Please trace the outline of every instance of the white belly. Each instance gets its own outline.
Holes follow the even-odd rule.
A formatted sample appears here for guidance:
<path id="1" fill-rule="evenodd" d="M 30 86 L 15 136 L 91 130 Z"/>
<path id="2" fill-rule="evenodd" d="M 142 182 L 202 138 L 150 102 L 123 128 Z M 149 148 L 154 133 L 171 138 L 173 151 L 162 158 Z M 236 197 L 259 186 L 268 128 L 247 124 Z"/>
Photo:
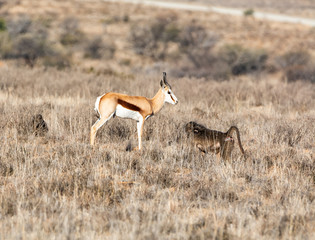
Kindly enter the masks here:
<path id="1" fill-rule="evenodd" d="M 142 117 L 140 113 L 136 111 L 133 111 L 123 107 L 119 104 L 118 104 L 116 108 L 116 116 L 123 118 L 127 118 L 137 120 L 135 121 L 139 121 Z"/>

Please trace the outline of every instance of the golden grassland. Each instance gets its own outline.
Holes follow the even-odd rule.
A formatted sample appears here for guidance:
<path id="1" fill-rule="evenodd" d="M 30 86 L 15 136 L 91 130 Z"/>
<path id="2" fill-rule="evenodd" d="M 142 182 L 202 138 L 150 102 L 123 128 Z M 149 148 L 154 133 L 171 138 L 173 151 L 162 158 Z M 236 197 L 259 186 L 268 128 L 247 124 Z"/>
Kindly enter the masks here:
<path id="1" fill-rule="evenodd" d="M 315 145 L 314 139 L 315 131 L 314 120 L 315 88 L 314 84 L 303 82 L 288 83 L 268 77 L 255 78 L 247 77 L 221 82 L 185 78 L 174 79 L 169 75 L 169 81 L 180 102 L 177 106 L 166 104 L 160 113 L 146 121 L 142 152 L 126 152 L 125 148 L 130 140 L 135 147 L 137 145 L 135 121 L 115 118 L 102 127 L 98 133 L 95 148 L 89 146 L 89 130 L 95 119 L 93 109 L 95 97 L 109 90 L 150 97 L 158 90 L 160 75 L 126 77 L 86 74 L 74 70 L 61 72 L 54 70 L 19 68 L 1 69 L 1 81 L 0 102 L 1 116 L 0 217 L 1 239 L 205 239 L 311 239 L 315 232 L 315 167 L 314 163 Z M 183 130 L 185 123 L 192 120 L 204 124 L 210 128 L 225 131 L 233 124 L 239 127 L 244 148 L 249 156 L 247 160 L 242 159 L 239 149 L 234 150 L 231 162 L 225 162 L 210 154 L 204 155 L 192 148 Z M 42 137 L 35 136 L 30 125 L 31 117 L 38 113 L 42 114 L 49 128 L 47 135 Z"/>
<path id="2" fill-rule="evenodd" d="M 100 1 L 46 1 L 20 0 L 4 6 L 0 11 L 12 17 L 25 13 L 46 23 L 52 40 L 58 38 L 58 27 L 64 18 L 71 16 L 78 18 L 83 31 L 89 36 L 100 34 L 115 40 L 116 51 L 113 59 L 85 59 L 79 49 L 73 53 L 73 67 L 61 71 L 38 64 L 32 69 L 6 60 L 0 67 L 0 239 L 313 239 L 315 230 L 315 85 L 306 81 L 289 82 L 280 76 L 281 72 L 249 74 L 242 76 L 233 76 L 230 80 L 217 82 L 209 78 L 176 77 L 170 73 L 169 69 L 179 63 L 169 58 L 163 63 L 168 74 L 168 80 L 180 103 L 175 106 L 166 104 L 160 113 L 144 122 L 143 151 L 125 152 L 127 144 L 137 145 L 136 124 L 133 120 L 114 118 L 104 125 L 97 134 L 95 147 L 89 146 L 89 130 L 96 119 L 93 108 L 96 97 L 109 91 L 152 97 L 158 90 L 162 72 L 145 70 L 157 62 L 149 57 L 136 55 L 129 42 L 129 30 L 132 25 L 150 21 L 159 16 L 175 16 L 179 25 L 184 25 L 196 21 L 221 37 L 217 47 L 229 43 L 238 43 L 247 47 L 266 49 L 271 58 L 294 49 L 305 50 L 314 55 L 314 29 L 298 25 L 290 25 L 266 22 L 244 17 L 230 17 L 222 15 L 164 10 L 125 4 L 105 4 Z M 183 130 L 188 121 L 195 121 L 212 129 L 226 131 L 232 124 L 240 128 L 242 143 L 249 158 L 243 159 L 239 150 L 236 146 L 230 162 L 225 162 L 211 154 L 204 155 L 192 147 Z M 43 136 L 37 136 L 33 133 L 32 116 L 42 114 L 50 130 Z M 128 21 L 120 20 L 128 16 Z"/>

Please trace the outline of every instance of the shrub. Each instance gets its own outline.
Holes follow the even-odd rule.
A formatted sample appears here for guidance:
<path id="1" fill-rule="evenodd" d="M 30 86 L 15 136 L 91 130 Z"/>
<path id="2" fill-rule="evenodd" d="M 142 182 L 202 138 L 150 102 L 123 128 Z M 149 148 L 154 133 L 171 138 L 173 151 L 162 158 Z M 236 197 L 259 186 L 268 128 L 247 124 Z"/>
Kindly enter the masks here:
<path id="1" fill-rule="evenodd" d="M 202 27 L 196 26 L 188 26 L 184 32 L 183 30 L 184 37 L 180 39 L 181 49 L 186 55 L 188 59 L 194 65 L 184 64 L 173 73 L 180 76 L 187 75 L 199 77 L 211 77 L 217 80 L 223 80 L 227 79 L 232 75 L 238 75 L 264 71 L 266 67 L 266 63 L 268 56 L 264 50 L 260 49 L 247 49 L 237 44 L 231 45 L 226 45 L 217 51 L 213 51 L 213 48 L 218 38 L 215 34 L 207 33 Z"/>
<path id="2" fill-rule="evenodd" d="M 12 47 L 12 42 L 11 40 L 8 32 L 1 32 L 0 35 L 0 57 L 3 58 L 8 58 L 12 55 L 12 51 L 13 45 Z"/>
<path id="3" fill-rule="evenodd" d="M 306 65 L 310 63 L 311 58 L 310 54 L 307 51 L 301 50 L 297 51 L 290 51 L 284 54 L 277 58 L 276 59 L 276 63 L 279 67 L 283 69 L 294 66 L 302 65 Z"/>
<path id="4" fill-rule="evenodd" d="M 25 61 L 26 64 L 32 67 L 33 67 L 35 63 L 38 58 L 44 56 L 49 47 L 45 45 L 47 43 L 40 38 L 38 38 L 31 34 L 23 34 L 23 35 L 17 38 L 14 43 L 14 48 L 16 52 L 16 56 L 18 57 L 22 57 Z"/>
<path id="5" fill-rule="evenodd" d="M 180 30 L 176 24 L 174 23 L 169 23 L 171 24 L 167 24 L 163 30 L 163 33 L 162 38 L 164 42 L 177 42 L 179 37 L 180 31 Z"/>
<path id="6" fill-rule="evenodd" d="M 312 82 L 315 82 L 315 68 L 313 62 L 313 61 L 309 52 L 302 50 L 298 50 L 300 51 L 292 51 L 288 52 L 277 58 L 276 59 L 276 63 L 279 68 L 283 70 L 284 76 L 289 82 L 300 80 L 304 80 Z"/>
<path id="7" fill-rule="evenodd" d="M 227 45 L 222 48 L 219 53 L 219 57 L 230 66 L 230 70 L 233 75 L 237 75 L 249 73 L 258 71 L 259 72 L 265 69 L 268 56 L 264 50 L 260 49 L 255 50 L 251 49 L 247 49 L 237 44 Z"/>
<path id="8" fill-rule="evenodd" d="M 296 65 L 294 66 L 288 67 L 284 72 L 284 74 L 286 78 L 289 82 L 300 80 L 311 81 L 309 82 L 315 83 L 315 67 L 312 65 L 308 65 L 304 66 L 300 65 Z"/>
<path id="9" fill-rule="evenodd" d="M 71 58 L 69 55 L 65 54 L 60 51 L 54 50 L 51 54 L 47 55 L 43 58 L 43 65 L 46 67 L 54 67 L 58 69 L 59 70 L 63 69 L 68 68 L 71 66 Z"/>
<path id="10" fill-rule="evenodd" d="M 243 11 L 244 16 L 253 16 L 254 14 L 254 10 L 250 8 L 245 10 L 244 9 L 244 13 Z"/>
<path id="11" fill-rule="evenodd" d="M 151 56 L 150 50 L 151 52 L 154 48 L 154 42 L 152 41 L 153 37 L 150 31 L 150 30 L 149 26 L 145 25 L 140 25 L 142 26 L 137 25 L 133 25 L 132 27 L 131 25 L 130 35 L 129 37 L 131 41 L 134 50 L 136 54 L 142 55 L 146 55 Z"/>
<path id="12" fill-rule="evenodd" d="M 168 17 L 162 16 L 157 17 L 154 21 L 149 23 L 133 25 L 130 31 L 130 37 L 129 37 L 135 52 L 140 55 L 148 56 L 157 60 L 165 58 L 169 42 L 173 42 L 177 41 L 180 31 L 175 23 L 176 15 L 172 15 Z"/>
<path id="13" fill-rule="evenodd" d="M 209 67 L 209 64 L 212 64 L 214 59 L 212 53 L 210 52 L 216 43 L 218 39 L 217 35 L 212 33 L 207 32 L 203 27 L 199 25 L 194 24 L 188 26 L 184 28 L 180 35 L 179 42 L 180 50 L 188 56 L 189 60 L 193 63 L 196 68 Z"/>
<path id="14" fill-rule="evenodd" d="M 7 3 L 7 0 L 0 0 L 0 7 L 1 7 Z"/>
<path id="15" fill-rule="evenodd" d="M 80 37 L 78 35 L 70 33 L 66 33 L 61 35 L 60 40 L 61 44 L 66 45 L 73 45 L 79 42 L 80 41 Z"/>
<path id="16" fill-rule="evenodd" d="M 0 32 L 6 31 L 6 24 L 4 19 L 0 18 Z"/>
<path id="17" fill-rule="evenodd" d="M 32 23 L 32 21 L 28 16 L 24 15 L 22 17 L 21 15 L 18 19 L 12 20 L 9 21 L 7 27 L 9 33 L 12 38 L 14 38 L 22 34 L 24 34 L 30 32 L 35 32 L 31 29 Z"/>
<path id="18" fill-rule="evenodd" d="M 61 44 L 66 45 L 72 45 L 80 43 L 84 38 L 84 34 L 80 31 L 79 24 L 78 20 L 75 18 L 66 18 L 62 23 L 61 25 L 62 31 L 60 38 L 60 40 Z"/>
<path id="19" fill-rule="evenodd" d="M 170 41 L 176 41 L 179 31 L 175 22 L 175 19 L 173 18 L 167 18 L 163 16 L 159 16 L 156 20 L 152 22 L 152 24 L 150 28 L 150 30 L 153 36 L 155 41 L 160 41 L 166 43 Z"/>
<path id="20" fill-rule="evenodd" d="M 116 50 L 116 47 L 114 43 L 108 40 L 105 41 L 101 38 L 103 37 L 98 36 L 89 41 L 88 42 L 85 48 L 85 57 L 96 59 L 104 58 L 109 59 L 113 57 Z"/>
<path id="21" fill-rule="evenodd" d="M 219 38 L 215 33 L 207 31 L 203 26 L 194 23 L 184 27 L 180 33 L 178 38 L 179 48 L 182 58 L 180 62 L 180 67 L 176 66 L 176 69 L 173 69 L 173 74 L 180 76 L 184 76 L 186 75 L 198 77 L 206 77 L 213 76 L 221 78 L 222 74 L 217 72 L 222 70 L 222 64 L 218 65 L 217 58 L 212 50 Z"/>
<path id="22" fill-rule="evenodd" d="M 62 53 L 61 50 L 57 50 L 48 39 L 48 35 L 47 26 L 43 25 L 43 21 L 33 21 L 27 16 L 22 16 L 16 19 L 8 21 L 7 30 L 8 31 L 0 33 L 0 56 L 4 58 L 22 58 L 28 66 L 33 67 L 39 58 L 42 58 L 45 66 L 54 66 L 60 69 L 70 66 L 70 57 Z"/>
<path id="23" fill-rule="evenodd" d="M 33 67 L 36 61 L 40 57 L 42 57 L 51 51 L 50 48 L 48 40 L 47 42 L 48 34 L 47 29 L 43 25 L 38 22 L 34 22 L 27 16 L 22 16 L 15 20 L 9 21 L 8 26 L 8 31 L 9 35 L 6 39 L 6 46 L 2 45 L 2 53 L 5 57 L 18 58 L 23 58 L 26 64 Z M 11 41 L 11 43 L 8 42 Z"/>

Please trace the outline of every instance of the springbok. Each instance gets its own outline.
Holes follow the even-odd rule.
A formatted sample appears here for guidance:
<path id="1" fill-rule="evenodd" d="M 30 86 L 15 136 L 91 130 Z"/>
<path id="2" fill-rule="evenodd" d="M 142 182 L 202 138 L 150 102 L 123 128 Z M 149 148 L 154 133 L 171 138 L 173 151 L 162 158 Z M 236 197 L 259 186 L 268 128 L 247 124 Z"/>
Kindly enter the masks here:
<path id="1" fill-rule="evenodd" d="M 119 116 L 117 117 L 133 119 L 137 121 L 138 147 L 139 151 L 141 148 L 141 138 L 143 130 L 143 125 L 145 120 L 159 112 L 163 106 L 165 102 L 170 103 L 174 105 L 178 103 L 178 101 L 176 97 L 172 91 L 170 86 L 166 79 L 166 74 L 167 73 L 163 72 L 163 80 L 160 81 L 160 88 L 154 97 L 150 99 L 142 96 L 131 96 L 123 94 L 110 92 L 98 97 L 95 103 L 95 111 L 99 114 L 99 118 L 91 128 L 90 137 L 90 141 L 91 145 L 94 145 L 95 137 L 98 129 L 112 117 Z"/>

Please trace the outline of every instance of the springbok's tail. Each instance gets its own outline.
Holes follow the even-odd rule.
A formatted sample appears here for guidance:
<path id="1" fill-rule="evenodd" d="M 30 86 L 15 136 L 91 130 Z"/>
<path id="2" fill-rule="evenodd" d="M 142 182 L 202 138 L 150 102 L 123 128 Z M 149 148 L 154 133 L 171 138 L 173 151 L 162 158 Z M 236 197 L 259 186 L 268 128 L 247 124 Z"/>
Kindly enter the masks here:
<path id="1" fill-rule="evenodd" d="M 98 112 L 97 112 L 93 115 L 98 119 L 100 119 L 100 116 Z"/>
<path id="2" fill-rule="evenodd" d="M 100 111 L 99 110 L 99 106 L 101 98 L 105 95 L 104 93 L 104 95 L 97 97 L 95 104 L 94 111 L 95 109 L 96 114 L 95 114 L 98 119 L 102 118 L 101 117 Z"/>

